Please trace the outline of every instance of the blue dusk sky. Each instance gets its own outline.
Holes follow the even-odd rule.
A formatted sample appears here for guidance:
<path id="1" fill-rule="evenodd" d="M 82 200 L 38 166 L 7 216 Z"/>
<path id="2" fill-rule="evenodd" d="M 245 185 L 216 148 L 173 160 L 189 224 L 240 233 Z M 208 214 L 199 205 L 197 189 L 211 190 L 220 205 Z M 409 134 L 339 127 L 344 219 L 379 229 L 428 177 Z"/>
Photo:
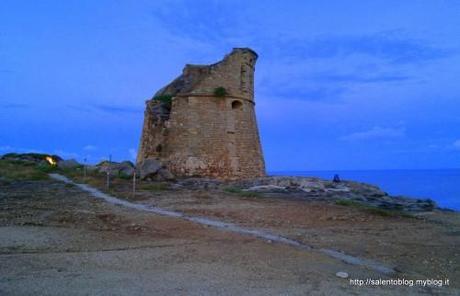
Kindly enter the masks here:
<path id="1" fill-rule="evenodd" d="M 268 171 L 297 170 L 384 169 L 460 168 L 460 1 L 452 1 L 191 1 L 127 1 L 116 0 L 42 1 L 1 0 L 0 8 L 0 153 L 29 151 L 55 153 L 67 158 L 87 159 L 91 162 L 97 162 L 111 154 L 115 160 L 134 159 L 138 146 L 143 118 L 144 104 L 157 90 L 179 75 L 186 63 L 205 64 L 217 62 L 234 47 L 250 47 L 259 54 L 255 79 L 257 117 Z"/>

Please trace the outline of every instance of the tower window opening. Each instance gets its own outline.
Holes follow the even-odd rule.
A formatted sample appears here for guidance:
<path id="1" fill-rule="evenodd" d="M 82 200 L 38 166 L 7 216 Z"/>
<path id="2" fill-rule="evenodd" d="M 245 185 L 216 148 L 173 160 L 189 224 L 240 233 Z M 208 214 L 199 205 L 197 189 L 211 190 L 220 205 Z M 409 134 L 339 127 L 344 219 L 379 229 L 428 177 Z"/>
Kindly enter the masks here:
<path id="1" fill-rule="evenodd" d="M 232 109 L 241 109 L 243 104 L 242 103 L 241 101 L 236 100 L 234 101 L 233 101 L 231 105 L 232 107 Z"/>
<path id="2" fill-rule="evenodd" d="M 157 148 L 155 149 L 157 153 L 161 153 L 162 151 L 162 146 L 163 145 L 159 144 L 155 147 Z"/>

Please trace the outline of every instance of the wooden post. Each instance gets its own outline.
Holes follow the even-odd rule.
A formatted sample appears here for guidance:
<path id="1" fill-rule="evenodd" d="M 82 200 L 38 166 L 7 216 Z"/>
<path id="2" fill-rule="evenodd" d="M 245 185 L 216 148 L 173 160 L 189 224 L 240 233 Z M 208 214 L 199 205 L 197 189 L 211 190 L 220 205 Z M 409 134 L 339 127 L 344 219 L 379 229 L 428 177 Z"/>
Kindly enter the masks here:
<path id="1" fill-rule="evenodd" d="M 109 157 L 109 161 L 107 173 L 107 181 L 106 185 L 107 187 L 107 191 L 110 187 L 110 180 L 111 164 L 111 157 L 112 157 L 110 153 Z"/>
<path id="2" fill-rule="evenodd" d="M 135 197 L 136 193 L 136 167 L 134 167 L 133 180 L 133 186 L 132 188 L 133 192 L 133 198 Z"/>
<path id="3" fill-rule="evenodd" d="M 83 175 L 83 179 L 84 183 L 86 181 L 87 173 L 87 167 L 86 163 L 87 159 L 85 158 L 84 159 Z"/>

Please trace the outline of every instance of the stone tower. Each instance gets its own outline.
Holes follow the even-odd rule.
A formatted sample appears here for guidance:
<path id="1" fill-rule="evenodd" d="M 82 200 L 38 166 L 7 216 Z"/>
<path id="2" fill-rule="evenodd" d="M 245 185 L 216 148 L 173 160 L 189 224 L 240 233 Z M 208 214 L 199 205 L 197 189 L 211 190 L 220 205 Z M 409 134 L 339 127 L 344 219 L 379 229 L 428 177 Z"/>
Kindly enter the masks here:
<path id="1" fill-rule="evenodd" d="M 265 168 L 254 108 L 254 68 L 258 55 L 250 48 L 235 48 L 219 62 L 209 65 L 186 65 L 181 75 L 156 93 L 152 99 L 147 101 L 142 134 L 137 159 L 138 164 L 148 158 L 158 159 L 175 175 L 179 177 L 197 176 L 224 179 L 243 179 L 265 176 Z"/>

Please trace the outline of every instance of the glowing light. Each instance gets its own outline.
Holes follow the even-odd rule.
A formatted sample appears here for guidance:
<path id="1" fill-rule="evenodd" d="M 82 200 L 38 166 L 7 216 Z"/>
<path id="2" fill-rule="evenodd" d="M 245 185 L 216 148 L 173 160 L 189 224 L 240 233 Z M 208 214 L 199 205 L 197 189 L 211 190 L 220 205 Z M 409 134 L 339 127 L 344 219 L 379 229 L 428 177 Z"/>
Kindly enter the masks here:
<path id="1" fill-rule="evenodd" d="M 45 158 L 48 163 L 53 166 L 57 164 L 57 163 L 52 157 L 48 156 L 45 157 L 47 158 Z"/>

